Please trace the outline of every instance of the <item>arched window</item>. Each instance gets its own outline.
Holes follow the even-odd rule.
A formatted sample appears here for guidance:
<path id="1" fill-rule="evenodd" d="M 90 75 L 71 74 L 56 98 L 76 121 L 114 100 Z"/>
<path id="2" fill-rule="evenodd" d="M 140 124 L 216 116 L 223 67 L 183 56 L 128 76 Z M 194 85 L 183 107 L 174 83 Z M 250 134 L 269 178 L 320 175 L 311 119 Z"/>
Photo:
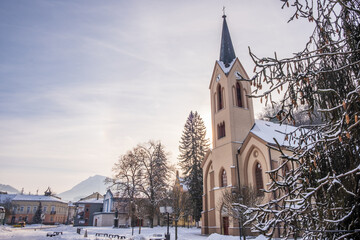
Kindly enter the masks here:
<path id="1" fill-rule="evenodd" d="M 236 86 L 236 103 L 238 107 L 243 107 L 242 99 L 241 88 L 239 83 L 237 81 Z"/>
<path id="2" fill-rule="evenodd" d="M 221 181 L 220 186 L 222 187 L 226 187 L 227 185 L 227 177 L 225 169 L 224 168 L 221 174 Z"/>
<path id="3" fill-rule="evenodd" d="M 218 140 L 219 139 L 223 137 L 225 137 L 225 125 L 224 121 L 220 123 L 217 125 Z"/>
<path id="4" fill-rule="evenodd" d="M 218 104 L 218 110 L 219 110 L 223 109 L 224 105 L 223 98 L 223 94 L 222 89 L 220 84 L 218 84 L 217 90 L 217 94 L 218 98 L 217 96 Z"/>
<path id="5" fill-rule="evenodd" d="M 264 189 L 263 184 L 262 169 L 260 163 L 257 163 L 255 167 L 255 173 L 256 187 L 257 195 L 259 196 L 263 195 L 263 191 L 262 193 L 261 189 Z"/>
<path id="6" fill-rule="evenodd" d="M 243 107 L 245 108 L 249 108 L 249 106 L 247 94 L 246 90 L 244 89 L 243 93 L 244 91 L 244 98 Z"/>
<path id="7" fill-rule="evenodd" d="M 289 171 L 289 168 L 287 164 L 285 164 L 282 169 L 282 175 L 284 178 Z"/>

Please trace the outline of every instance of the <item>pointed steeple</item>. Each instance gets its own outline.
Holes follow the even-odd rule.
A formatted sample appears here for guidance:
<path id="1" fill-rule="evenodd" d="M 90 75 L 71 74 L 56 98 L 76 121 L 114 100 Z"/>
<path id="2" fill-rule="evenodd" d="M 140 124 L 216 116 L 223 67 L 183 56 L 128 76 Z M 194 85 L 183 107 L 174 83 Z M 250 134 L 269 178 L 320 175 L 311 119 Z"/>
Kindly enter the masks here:
<path id="1" fill-rule="evenodd" d="M 226 16 L 225 14 L 221 17 L 223 17 L 223 21 L 222 36 L 221 41 L 220 58 L 219 60 L 223 62 L 226 68 L 227 67 L 228 67 L 232 61 L 236 58 L 235 52 L 233 47 L 229 31 L 226 20 Z"/>

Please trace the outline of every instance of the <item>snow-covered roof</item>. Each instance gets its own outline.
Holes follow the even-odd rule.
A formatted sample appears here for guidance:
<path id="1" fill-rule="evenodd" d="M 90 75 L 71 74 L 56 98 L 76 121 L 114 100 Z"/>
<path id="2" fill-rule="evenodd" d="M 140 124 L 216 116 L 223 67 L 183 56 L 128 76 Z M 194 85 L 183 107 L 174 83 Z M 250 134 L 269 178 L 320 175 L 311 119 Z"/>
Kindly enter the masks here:
<path id="1" fill-rule="evenodd" d="M 37 195 L 27 195 L 17 194 L 13 199 L 13 201 L 36 201 L 57 202 L 68 203 L 62 200 L 58 198 L 53 196 Z"/>
<path id="2" fill-rule="evenodd" d="M 281 146 L 290 147 L 297 143 L 295 141 L 295 143 L 288 141 L 290 140 L 285 140 L 285 135 L 295 131 L 299 131 L 297 127 L 292 126 L 284 124 L 280 124 L 262 120 L 255 120 L 255 123 L 253 127 L 250 132 L 254 134 L 265 141 L 270 144 L 276 144 L 275 140 L 274 142 L 274 138 L 276 139 Z"/>
<path id="3" fill-rule="evenodd" d="M 228 74 L 236 60 L 236 59 L 235 57 L 227 68 L 224 63 L 225 62 L 223 62 L 219 60 L 217 60 L 217 62 L 221 68 L 224 72 L 226 74 Z"/>
<path id="4" fill-rule="evenodd" d="M 81 201 L 76 202 L 77 204 L 92 203 L 98 203 L 103 204 L 104 199 L 90 198 L 92 199 L 79 200 Z"/>
<path id="5" fill-rule="evenodd" d="M 0 203 L 6 203 L 4 202 L 10 201 L 17 195 L 15 194 L 0 194 Z"/>

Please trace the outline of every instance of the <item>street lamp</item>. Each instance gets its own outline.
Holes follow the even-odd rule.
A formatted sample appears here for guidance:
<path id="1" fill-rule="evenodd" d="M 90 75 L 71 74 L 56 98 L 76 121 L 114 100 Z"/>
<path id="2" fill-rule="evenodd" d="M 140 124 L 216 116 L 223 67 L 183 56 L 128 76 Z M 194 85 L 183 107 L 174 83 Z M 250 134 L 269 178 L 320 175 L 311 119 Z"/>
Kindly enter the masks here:
<path id="1" fill-rule="evenodd" d="M 166 206 L 162 207 L 160 207 L 160 212 L 163 213 L 167 213 L 167 234 L 165 234 L 166 240 L 170 240 L 169 227 L 169 214 L 173 213 L 173 211 L 172 207 Z"/>
<path id="2" fill-rule="evenodd" d="M 119 223 L 118 214 L 118 209 L 116 208 L 114 220 L 114 228 L 118 228 Z"/>

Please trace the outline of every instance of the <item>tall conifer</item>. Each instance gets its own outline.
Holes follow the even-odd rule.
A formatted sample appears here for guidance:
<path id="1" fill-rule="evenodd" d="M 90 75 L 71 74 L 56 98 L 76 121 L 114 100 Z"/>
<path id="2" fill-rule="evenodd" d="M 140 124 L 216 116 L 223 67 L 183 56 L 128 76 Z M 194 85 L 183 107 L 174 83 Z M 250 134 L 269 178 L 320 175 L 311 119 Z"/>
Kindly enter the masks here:
<path id="1" fill-rule="evenodd" d="M 193 207 L 193 216 L 196 222 L 200 220 L 202 208 L 203 180 L 201 165 L 201 163 L 205 155 L 209 148 L 209 141 L 206 137 L 206 129 L 203 121 L 199 114 L 191 111 L 187 120 L 185 124 L 179 147 L 180 155 L 179 154 L 180 166 L 181 166 L 185 176 L 185 181 L 188 187 L 189 192 Z"/>
<path id="2" fill-rule="evenodd" d="M 42 217 L 41 219 L 42 211 L 42 205 L 40 201 L 39 204 L 39 205 L 34 215 L 32 223 L 33 222 L 34 224 L 38 224 L 42 222 Z"/>

